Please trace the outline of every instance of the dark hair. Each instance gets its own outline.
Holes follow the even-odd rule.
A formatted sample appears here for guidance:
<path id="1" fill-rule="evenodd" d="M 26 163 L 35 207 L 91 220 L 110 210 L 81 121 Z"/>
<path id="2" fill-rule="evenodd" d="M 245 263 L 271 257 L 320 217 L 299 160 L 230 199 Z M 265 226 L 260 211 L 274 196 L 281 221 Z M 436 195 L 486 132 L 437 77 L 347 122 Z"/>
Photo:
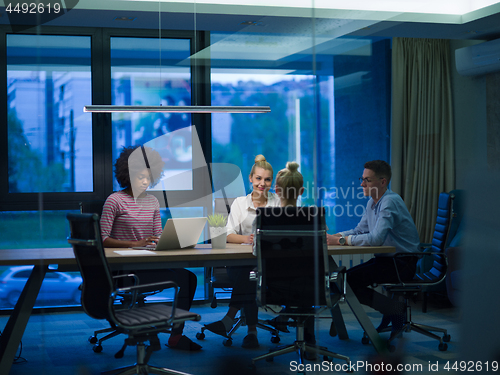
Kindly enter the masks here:
<path id="1" fill-rule="evenodd" d="M 391 166 L 386 162 L 382 160 L 375 160 L 364 163 L 364 167 L 365 169 L 369 169 L 373 171 L 377 177 L 384 178 L 386 178 L 388 183 L 390 182 L 392 175 Z"/>
<path id="2" fill-rule="evenodd" d="M 115 178 L 121 188 L 128 188 L 131 186 L 130 175 L 141 171 L 148 167 L 151 174 L 151 186 L 156 185 L 159 181 L 163 174 L 164 163 L 159 153 L 155 150 L 146 146 L 135 145 L 137 146 L 125 147 L 124 146 L 114 165 Z M 129 157 L 134 153 L 134 157 Z M 139 149 L 136 153 L 135 153 L 133 152 Z M 145 153 L 146 158 L 143 157 Z M 142 147 L 142 153 L 140 149 Z"/>

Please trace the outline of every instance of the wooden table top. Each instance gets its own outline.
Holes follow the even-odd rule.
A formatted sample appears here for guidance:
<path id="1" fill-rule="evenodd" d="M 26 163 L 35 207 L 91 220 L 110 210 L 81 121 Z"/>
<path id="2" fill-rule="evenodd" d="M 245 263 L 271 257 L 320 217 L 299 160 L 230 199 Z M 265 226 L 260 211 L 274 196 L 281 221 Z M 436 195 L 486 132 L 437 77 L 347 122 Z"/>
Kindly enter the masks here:
<path id="1" fill-rule="evenodd" d="M 252 249 L 250 245 L 228 244 L 225 249 L 212 249 L 210 244 L 200 244 L 193 248 L 163 251 L 136 250 L 128 248 L 105 248 L 106 256 L 110 264 L 119 263 L 130 263 L 132 260 L 134 263 L 151 262 L 153 257 L 155 263 L 158 262 L 215 261 L 232 260 L 255 259 L 252 253 Z M 41 265 L 46 264 L 75 265 L 76 263 L 72 248 L 46 248 L 24 249 L 0 249 L 0 265 L 6 265 L 10 266 L 21 265 Z M 395 251 L 395 247 L 385 246 L 328 246 L 329 255 L 369 254 L 376 253 L 391 253 Z"/>

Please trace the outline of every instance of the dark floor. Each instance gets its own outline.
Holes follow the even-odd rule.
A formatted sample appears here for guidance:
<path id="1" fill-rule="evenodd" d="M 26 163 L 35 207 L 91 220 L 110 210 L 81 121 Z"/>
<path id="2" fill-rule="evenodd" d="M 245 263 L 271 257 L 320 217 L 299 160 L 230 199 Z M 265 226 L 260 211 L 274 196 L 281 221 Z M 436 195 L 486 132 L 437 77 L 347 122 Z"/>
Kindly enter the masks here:
<path id="1" fill-rule="evenodd" d="M 104 342 L 102 353 L 93 353 L 91 344 L 87 340 L 93 330 L 106 327 L 106 322 L 94 320 L 81 312 L 64 312 L 32 315 L 22 341 L 22 349 L 18 363 L 13 364 L 10 375 L 62 375 L 66 374 L 89 375 L 135 363 L 135 348 L 128 347 L 123 358 L 115 360 L 114 355 L 120 348 L 123 342 L 123 335 Z M 430 300 L 428 312 L 424 314 L 418 304 L 413 310 L 413 321 L 445 328 L 451 336 L 447 351 L 438 351 L 438 341 L 414 332 L 404 334 L 403 339 L 397 339 L 397 351 L 386 358 L 377 358 L 374 347 L 360 343 L 363 332 L 346 304 L 341 305 L 350 339 L 343 341 L 329 335 L 330 319 L 318 319 L 316 335 L 320 344 L 335 352 L 350 356 L 351 361 L 358 365 L 356 373 L 367 373 L 366 366 L 398 360 L 407 365 L 405 373 L 450 373 L 442 369 L 447 361 L 456 360 L 458 355 L 459 312 L 448 303 L 438 300 Z M 222 337 L 207 332 L 205 339 L 199 342 L 203 347 L 201 352 L 190 353 L 169 349 L 163 345 L 167 340 L 167 335 L 161 333 L 160 337 L 163 347 L 160 351 L 153 353 L 150 364 L 173 369 L 191 374 L 215 375 L 234 374 L 238 375 L 253 374 L 296 374 L 297 354 L 291 353 L 277 358 L 272 362 L 258 361 L 254 370 L 250 368 L 251 358 L 264 353 L 278 345 L 270 342 L 270 333 L 263 331 L 259 331 L 260 348 L 251 350 L 241 348 L 241 342 L 246 333 L 246 327 L 242 327 L 234 336 L 234 341 L 231 347 L 222 346 Z M 228 309 L 225 305 L 212 310 L 208 304 L 195 306 L 193 310 L 201 314 L 202 322 L 188 322 L 184 333 L 194 340 L 197 333 L 204 324 L 220 319 Z M 313 362 L 305 361 L 310 366 L 308 374 L 325 374 L 332 373 L 326 363 L 319 361 Z M 296 334 L 293 327 L 290 333 L 282 334 L 280 345 L 292 343 Z M 379 324 L 380 316 L 377 312 L 366 308 L 375 325 Z M 429 365 L 437 363 L 441 371 L 429 371 Z M 4 327 L 8 317 L 0 316 L 0 330 Z M 273 316 L 262 310 L 260 319 Z M 334 361 L 338 365 L 344 362 Z"/>

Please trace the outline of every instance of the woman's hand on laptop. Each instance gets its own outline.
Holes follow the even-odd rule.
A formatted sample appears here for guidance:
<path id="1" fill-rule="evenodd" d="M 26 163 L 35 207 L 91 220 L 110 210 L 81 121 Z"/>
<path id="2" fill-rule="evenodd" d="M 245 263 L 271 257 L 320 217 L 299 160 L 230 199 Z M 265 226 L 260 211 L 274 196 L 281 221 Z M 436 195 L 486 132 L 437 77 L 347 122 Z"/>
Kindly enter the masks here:
<path id="1" fill-rule="evenodd" d="M 150 236 L 141 240 L 137 241 L 139 247 L 142 246 L 150 246 L 155 247 L 159 240 L 159 237 L 157 236 Z"/>

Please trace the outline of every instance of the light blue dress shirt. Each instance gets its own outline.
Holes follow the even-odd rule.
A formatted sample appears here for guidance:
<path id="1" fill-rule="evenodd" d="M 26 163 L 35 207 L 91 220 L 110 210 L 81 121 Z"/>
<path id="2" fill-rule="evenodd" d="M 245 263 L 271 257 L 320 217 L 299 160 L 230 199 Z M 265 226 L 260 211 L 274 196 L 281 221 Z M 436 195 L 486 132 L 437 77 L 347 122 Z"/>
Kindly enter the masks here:
<path id="1" fill-rule="evenodd" d="M 413 220 L 402 198 L 397 194 L 388 189 L 376 204 L 371 197 L 367 204 L 366 210 L 358 225 L 352 230 L 341 232 L 345 237 L 351 235 L 351 245 L 356 246 L 394 246 L 397 252 L 418 252 L 420 242 L 419 235 Z M 393 254 L 377 254 L 377 256 L 390 256 Z"/>

